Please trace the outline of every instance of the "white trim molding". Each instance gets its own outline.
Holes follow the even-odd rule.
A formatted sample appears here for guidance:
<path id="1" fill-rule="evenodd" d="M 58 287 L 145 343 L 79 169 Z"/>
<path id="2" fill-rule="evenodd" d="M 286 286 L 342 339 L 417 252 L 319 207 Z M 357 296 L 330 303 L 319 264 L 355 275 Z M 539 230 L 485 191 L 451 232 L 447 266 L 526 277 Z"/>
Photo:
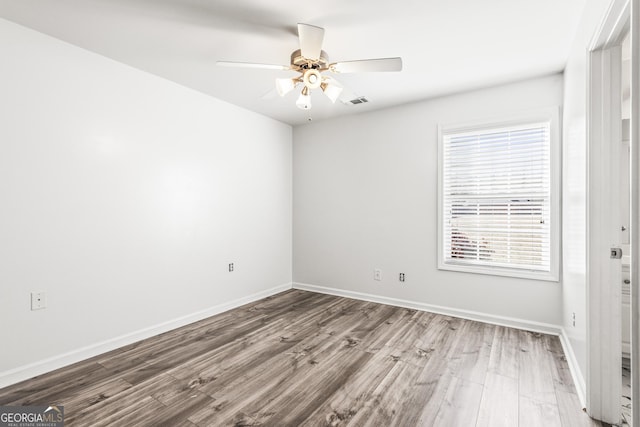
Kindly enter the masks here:
<path id="1" fill-rule="evenodd" d="M 510 113 L 497 117 L 461 123 L 442 123 L 438 125 L 438 171 L 437 222 L 437 255 L 438 269 L 456 271 L 558 282 L 560 275 L 560 244 L 561 228 L 560 224 L 561 186 L 561 119 L 560 108 L 556 106 Z M 545 244 L 541 243 L 542 259 L 549 257 L 549 265 L 527 266 L 515 263 L 485 259 L 471 261 L 464 256 L 454 260 L 448 255 L 452 248 L 447 249 L 447 243 L 451 230 L 447 230 L 451 213 L 446 213 L 445 204 L 448 198 L 459 202 L 458 195 L 451 197 L 447 182 L 448 157 L 454 158 L 454 162 L 468 159 L 469 153 L 463 150 L 471 148 L 465 143 L 447 154 L 449 145 L 448 138 L 455 138 L 465 135 L 470 135 L 483 138 L 482 134 L 528 129 L 548 129 L 548 141 L 544 143 L 531 139 L 527 141 L 519 139 L 521 144 L 527 143 L 534 148 L 541 144 L 538 161 L 546 161 L 548 155 L 548 177 L 530 176 L 526 179 L 549 179 L 547 184 L 539 184 L 537 191 L 545 187 L 549 190 L 547 195 L 535 194 L 542 199 L 546 218 L 540 227 L 540 238 L 543 243 L 548 238 L 548 254 L 544 248 Z M 473 156 L 477 160 L 499 162 L 506 166 L 510 160 L 505 155 L 493 153 L 489 154 L 485 150 L 480 154 L 474 152 Z M 504 205 L 512 203 L 508 196 L 501 194 L 494 197 L 501 199 Z M 526 187 L 517 190 L 526 192 L 533 191 Z M 455 161 L 456 154 L 463 156 Z M 469 164 L 467 169 L 474 169 L 473 165 Z M 483 225 L 475 231 L 483 231 Z M 520 205 L 520 213 L 525 212 Z M 470 200 L 476 197 L 469 195 Z M 454 181 L 458 187 L 460 182 Z"/>
<path id="2" fill-rule="evenodd" d="M 631 283 L 631 342 L 630 347 L 632 372 L 631 373 L 632 394 L 633 398 L 632 407 L 632 421 L 630 425 L 640 426 L 640 292 L 640 180 L 640 0 L 630 0 L 630 5 L 631 69 L 631 133 L 630 137 L 631 145 L 631 216 L 632 220 L 631 227 L 631 245 L 633 249 L 630 259 Z"/>
<path id="3" fill-rule="evenodd" d="M 230 301 L 218 304 L 206 309 L 146 328 L 68 352 L 0 373 L 0 388 L 8 386 L 34 377 L 90 358 L 99 355 L 153 336 L 161 334 L 224 312 L 287 290 L 292 289 L 292 283 L 287 283 Z"/>
<path id="4" fill-rule="evenodd" d="M 561 326 L 545 323 L 473 311 L 429 304 L 425 303 L 405 300 L 377 295 L 345 290 L 336 288 L 293 282 L 293 288 L 296 289 L 350 298 L 365 301 L 372 302 L 413 309 L 491 324 L 559 336 L 562 330 Z"/>

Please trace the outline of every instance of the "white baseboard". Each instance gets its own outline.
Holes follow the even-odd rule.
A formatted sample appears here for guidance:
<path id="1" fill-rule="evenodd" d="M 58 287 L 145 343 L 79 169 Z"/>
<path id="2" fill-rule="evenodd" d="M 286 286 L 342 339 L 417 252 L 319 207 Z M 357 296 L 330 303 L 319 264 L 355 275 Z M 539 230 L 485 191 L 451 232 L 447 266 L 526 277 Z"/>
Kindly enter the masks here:
<path id="1" fill-rule="evenodd" d="M 583 409 L 586 408 L 586 383 L 583 374 L 579 367 L 576 356 L 574 352 L 569 339 L 564 328 L 563 328 L 559 336 L 567 361 L 572 377 L 578 396 L 581 405 Z"/>
<path id="2" fill-rule="evenodd" d="M 554 335 L 560 335 L 562 328 L 557 325 L 489 314 L 485 313 L 440 306 L 388 297 L 345 290 L 334 288 L 293 282 L 293 288 L 303 290 L 351 298 L 366 301 L 414 309 L 455 317 L 524 330 Z"/>
<path id="3" fill-rule="evenodd" d="M 124 346 L 207 318 L 275 294 L 291 289 L 293 283 L 287 283 L 231 301 L 219 304 L 204 310 L 184 316 L 127 334 L 81 348 L 0 373 L 0 388 L 8 386 L 34 377 L 113 350 Z"/>

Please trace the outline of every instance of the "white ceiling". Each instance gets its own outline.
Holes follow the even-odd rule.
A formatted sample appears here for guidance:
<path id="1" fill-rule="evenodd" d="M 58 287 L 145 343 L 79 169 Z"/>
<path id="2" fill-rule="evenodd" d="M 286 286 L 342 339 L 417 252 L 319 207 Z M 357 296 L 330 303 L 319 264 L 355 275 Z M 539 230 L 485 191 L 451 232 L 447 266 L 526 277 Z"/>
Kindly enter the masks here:
<path id="1" fill-rule="evenodd" d="M 248 0 L 0 0 L 0 17 L 7 19 L 132 66 L 292 125 L 303 123 L 310 117 L 315 120 L 376 109 L 418 100 L 556 72 L 563 70 L 586 0 L 407 0 L 395 2 L 376 0 L 325 0 L 321 2 Z M 291 52 L 299 47 L 295 27 L 298 22 L 325 27 L 324 49 L 332 62 L 348 60 L 398 56 L 403 57 L 404 71 L 397 73 L 370 73 L 339 76 L 340 81 L 356 95 L 368 98 L 369 104 L 352 105 L 332 104 L 318 89 L 312 93 L 313 108 L 306 112 L 295 107 L 297 91 L 281 98 L 272 92 L 275 77 L 287 77 L 291 72 L 216 67 L 217 60 L 252 62 L 288 65 Z"/>

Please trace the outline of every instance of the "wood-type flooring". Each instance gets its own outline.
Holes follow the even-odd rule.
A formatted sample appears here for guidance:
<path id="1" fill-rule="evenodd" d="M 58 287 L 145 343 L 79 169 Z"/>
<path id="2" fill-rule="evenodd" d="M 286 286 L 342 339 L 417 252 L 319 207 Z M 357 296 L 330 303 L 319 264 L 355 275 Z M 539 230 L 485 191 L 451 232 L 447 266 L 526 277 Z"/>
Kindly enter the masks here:
<path id="1" fill-rule="evenodd" d="M 290 290 L 0 390 L 0 405 L 64 405 L 65 426 L 450 426 L 601 426 L 582 411 L 558 337 L 386 305 L 297 290 Z"/>

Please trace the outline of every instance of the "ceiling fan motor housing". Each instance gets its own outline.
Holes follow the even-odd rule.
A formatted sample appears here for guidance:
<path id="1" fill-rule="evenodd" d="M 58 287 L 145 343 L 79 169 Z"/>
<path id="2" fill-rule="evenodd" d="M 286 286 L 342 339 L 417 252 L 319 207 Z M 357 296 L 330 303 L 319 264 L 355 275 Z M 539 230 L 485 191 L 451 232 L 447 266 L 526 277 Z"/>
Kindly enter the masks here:
<path id="1" fill-rule="evenodd" d="M 301 54 L 301 50 L 299 49 L 294 51 L 291 55 L 291 65 L 293 69 L 296 69 L 301 72 L 304 72 L 304 70 L 313 69 L 323 71 L 328 69 L 329 61 L 327 53 L 325 51 L 321 51 L 319 59 L 312 59 L 306 58 Z"/>

